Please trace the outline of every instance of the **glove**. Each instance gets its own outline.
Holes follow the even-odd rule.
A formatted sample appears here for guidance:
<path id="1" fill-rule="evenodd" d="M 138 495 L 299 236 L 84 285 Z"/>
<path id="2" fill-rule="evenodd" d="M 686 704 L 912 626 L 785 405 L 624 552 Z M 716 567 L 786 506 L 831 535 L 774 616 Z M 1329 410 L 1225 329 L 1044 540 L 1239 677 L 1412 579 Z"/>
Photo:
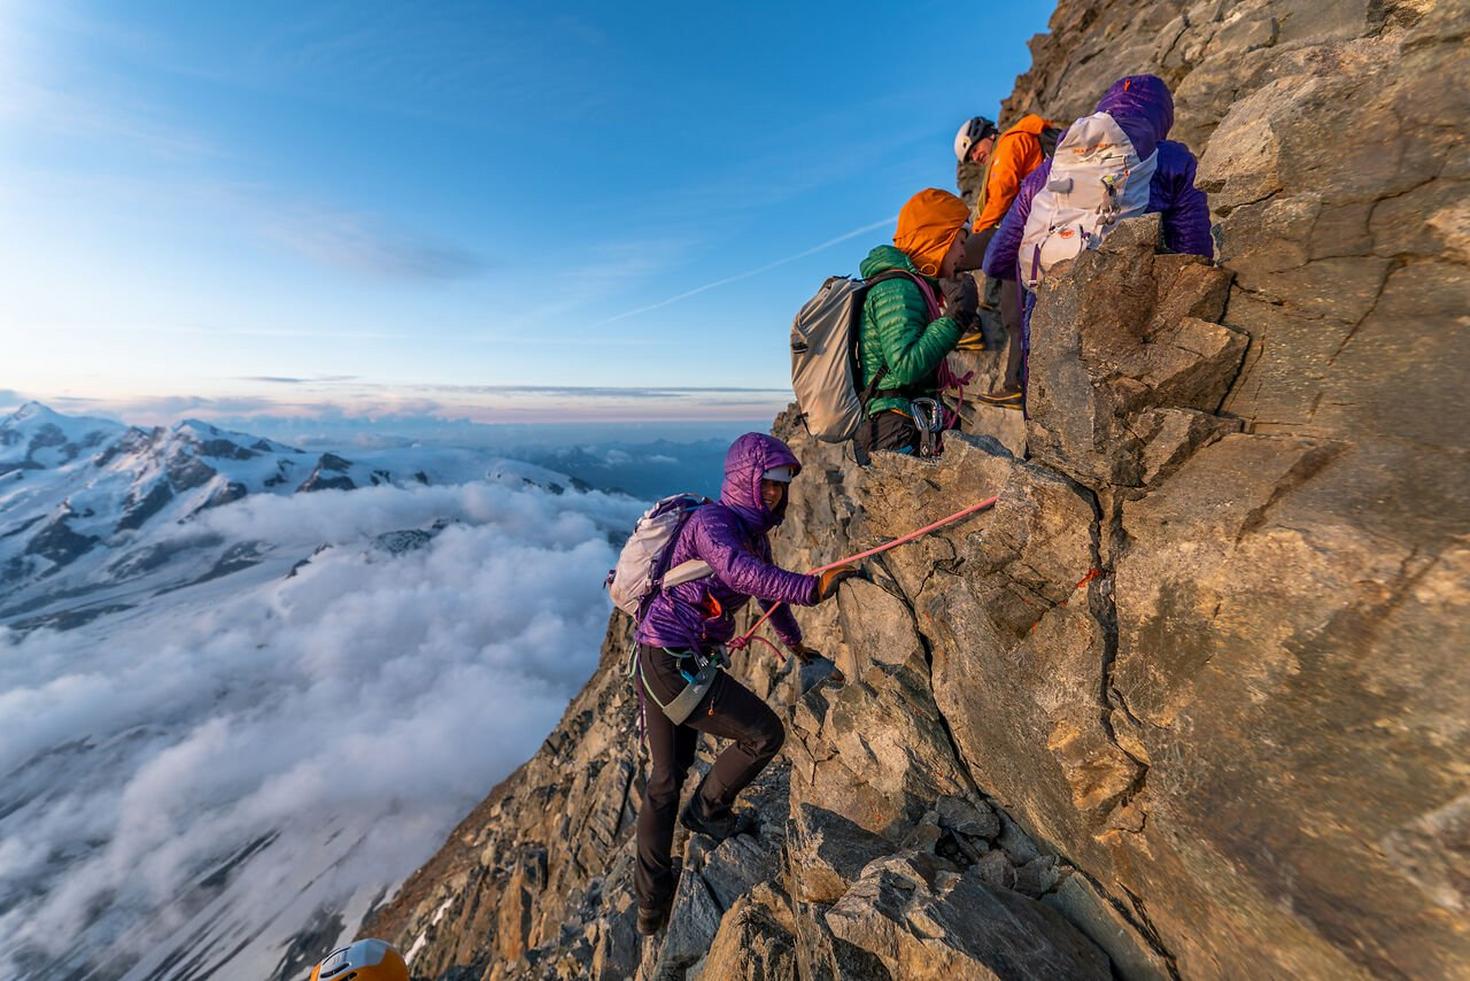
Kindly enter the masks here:
<path id="1" fill-rule="evenodd" d="M 961 274 L 953 278 L 940 280 L 940 287 L 945 299 L 941 315 L 952 318 L 963 326 L 974 320 L 977 314 L 979 298 L 977 285 L 973 276 L 968 274 Z"/>
<path id="2" fill-rule="evenodd" d="M 844 580 L 857 576 L 859 572 L 855 566 L 847 565 L 828 570 L 820 574 L 818 594 L 818 602 L 823 601 L 835 595 L 839 584 Z"/>

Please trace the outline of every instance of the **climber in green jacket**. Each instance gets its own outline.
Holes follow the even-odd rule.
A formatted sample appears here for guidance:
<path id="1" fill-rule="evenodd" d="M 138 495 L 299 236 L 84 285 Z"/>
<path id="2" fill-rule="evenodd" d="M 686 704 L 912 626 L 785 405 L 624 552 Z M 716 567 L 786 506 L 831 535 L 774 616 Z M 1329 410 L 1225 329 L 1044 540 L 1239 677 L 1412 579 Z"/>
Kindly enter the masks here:
<path id="1" fill-rule="evenodd" d="M 964 331 L 974 326 L 979 298 L 973 276 L 955 273 L 956 264 L 962 259 L 969 226 L 969 211 L 960 199 L 945 191 L 929 188 L 913 196 L 901 209 L 893 245 L 875 247 L 859 266 L 864 280 L 895 268 L 912 274 L 874 283 L 864 301 L 859 342 L 864 391 L 873 393 L 866 406 L 866 418 L 855 435 L 860 462 L 874 449 L 916 453 L 924 440 L 912 400 L 937 398 L 939 368 Z"/>

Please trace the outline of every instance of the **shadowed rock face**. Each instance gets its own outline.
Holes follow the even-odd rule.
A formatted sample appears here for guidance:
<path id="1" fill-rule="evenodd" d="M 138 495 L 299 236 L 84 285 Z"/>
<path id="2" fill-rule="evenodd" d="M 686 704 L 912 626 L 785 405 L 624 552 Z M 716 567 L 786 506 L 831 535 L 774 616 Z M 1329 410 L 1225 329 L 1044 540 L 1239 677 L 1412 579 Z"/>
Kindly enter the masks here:
<path id="1" fill-rule="evenodd" d="M 994 493 L 994 509 L 869 562 L 833 603 L 799 613 L 807 633 L 840 667 L 846 681 L 754 656 L 737 658 L 736 671 L 787 718 L 787 746 L 747 796 L 759 819 L 755 833 L 722 843 L 677 840 L 685 860 L 672 924 L 665 937 L 641 945 L 633 931 L 630 840 L 642 779 L 633 694 L 620 676 L 628 624 L 615 617 L 598 671 L 538 755 L 497 790 L 366 928 L 414 948 L 417 977 L 868 978 L 931 977 L 1459 977 L 1470 966 L 1469 742 L 1470 559 L 1466 419 L 1467 96 L 1469 9 L 1464 4 L 1063 1 L 1001 121 L 1031 110 L 1066 119 L 1085 113 L 1116 76 L 1154 70 L 1177 92 L 1175 137 L 1192 145 L 1211 196 L 1221 265 L 1157 253 L 1157 219 L 1134 220 L 1044 285 L 1034 314 L 1031 418 L 970 405 L 937 462 L 879 454 L 871 468 L 805 436 L 790 413 L 774 427 L 804 462 L 776 543 L 780 563 L 807 568 L 900 534 Z M 957 367 L 995 378 L 1003 351 L 954 355 Z"/>

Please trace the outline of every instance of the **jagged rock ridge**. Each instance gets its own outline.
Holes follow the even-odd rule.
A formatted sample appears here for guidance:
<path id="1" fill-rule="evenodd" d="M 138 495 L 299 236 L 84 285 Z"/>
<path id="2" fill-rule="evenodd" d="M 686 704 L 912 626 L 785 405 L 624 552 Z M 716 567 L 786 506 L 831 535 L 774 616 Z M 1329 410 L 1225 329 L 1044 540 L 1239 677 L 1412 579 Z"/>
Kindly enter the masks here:
<path id="1" fill-rule="evenodd" d="M 1135 220 L 1045 286 L 1035 313 L 1031 420 L 966 406 L 966 430 L 935 464 L 887 456 L 861 470 L 847 451 L 808 440 L 790 416 L 776 424 L 807 465 L 778 541 L 783 563 L 815 566 L 996 493 L 995 510 L 874 561 L 835 603 L 803 615 L 849 679 L 842 687 L 755 659 L 738 670 L 788 715 L 788 746 L 751 795 L 760 828 L 719 846 L 689 841 L 672 926 L 661 941 L 640 946 L 633 935 L 629 837 L 641 779 L 632 696 L 619 673 L 627 624 L 614 620 L 599 670 L 537 757 L 506 781 L 368 927 L 400 940 L 420 977 L 1090 977 L 1186 977 L 1451 977 L 1470 971 L 1467 750 L 1470 547 L 1464 391 L 1469 93 L 1444 81 L 1467 76 L 1470 7 L 1436 2 L 1062 2 L 1006 109 L 1075 117 L 1119 74 L 1156 70 L 1176 88 L 1178 137 L 1196 149 L 1214 210 L 1220 265 L 1157 253 L 1157 221 Z M 994 351 L 969 364 L 994 374 Z"/>

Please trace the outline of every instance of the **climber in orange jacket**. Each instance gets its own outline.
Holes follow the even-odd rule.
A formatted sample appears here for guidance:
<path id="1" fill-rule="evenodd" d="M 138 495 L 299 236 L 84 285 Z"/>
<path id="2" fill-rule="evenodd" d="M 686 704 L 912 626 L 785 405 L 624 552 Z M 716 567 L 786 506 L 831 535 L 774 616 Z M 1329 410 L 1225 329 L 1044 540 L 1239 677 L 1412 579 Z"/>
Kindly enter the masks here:
<path id="1" fill-rule="evenodd" d="M 976 203 L 972 233 L 983 233 L 999 225 L 1025 178 L 1040 165 L 1047 155 L 1044 139 L 1049 137 L 1049 146 L 1054 148 L 1058 129 L 1053 123 L 1035 114 L 1027 114 L 996 138 L 985 162 L 986 171 Z"/>
<path id="2" fill-rule="evenodd" d="M 993 132 L 965 148 L 963 159 L 984 164 L 985 169 L 975 204 L 975 216 L 961 269 L 979 270 L 988 243 L 1016 196 L 1025 178 L 1041 164 L 1055 147 L 1060 130 L 1054 123 L 1035 114 L 1027 114 L 1012 126 L 997 135 Z M 984 297 L 986 309 L 998 310 L 1009 339 L 1005 376 L 1000 391 L 979 395 L 982 401 L 1008 408 L 1020 408 L 1021 346 L 1019 342 L 1021 307 L 1018 287 L 1013 281 L 986 280 Z M 984 341 L 977 331 L 960 338 L 958 349 L 984 350 Z M 972 119 L 957 137 L 956 148 L 960 148 L 962 135 L 975 130 Z"/>

